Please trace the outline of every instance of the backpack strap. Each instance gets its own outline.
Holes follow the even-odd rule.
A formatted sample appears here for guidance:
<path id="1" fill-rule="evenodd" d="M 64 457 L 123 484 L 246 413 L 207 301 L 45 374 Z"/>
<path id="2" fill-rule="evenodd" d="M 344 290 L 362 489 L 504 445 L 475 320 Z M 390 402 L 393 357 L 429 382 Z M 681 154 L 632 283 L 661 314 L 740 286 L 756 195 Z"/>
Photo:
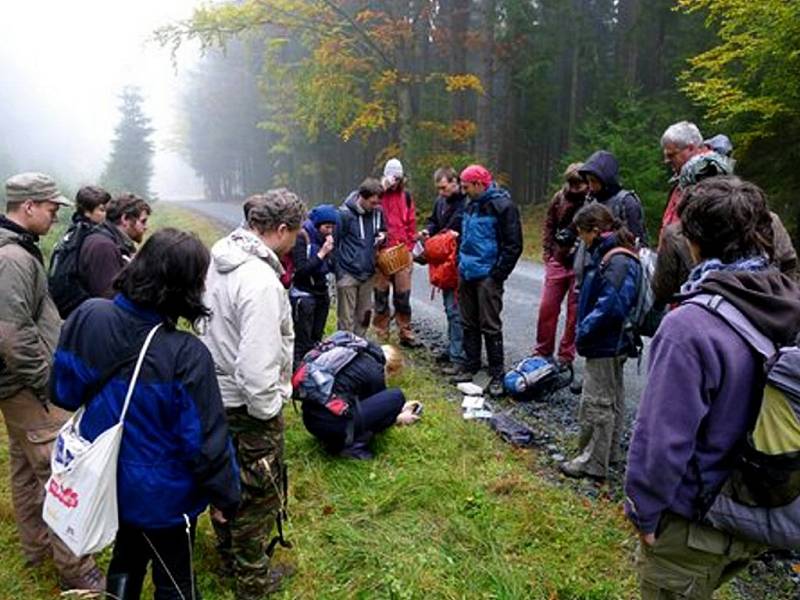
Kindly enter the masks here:
<path id="1" fill-rule="evenodd" d="M 617 246 L 605 253 L 601 259 L 600 266 L 601 268 L 605 268 L 608 264 L 613 256 L 622 254 L 631 258 L 640 263 L 640 259 L 638 253 L 625 247 Z"/>
<path id="2" fill-rule="evenodd" d="M 746 343 L 767 360 L 773 357 L 778 351 L 777 345 L 754 326 L 748 318 L 732 304 L 719 294 L 698 294 L 687 299 L 681 304 L 693 304 L 701 307 L 718 316 L 740 335 Z"/>

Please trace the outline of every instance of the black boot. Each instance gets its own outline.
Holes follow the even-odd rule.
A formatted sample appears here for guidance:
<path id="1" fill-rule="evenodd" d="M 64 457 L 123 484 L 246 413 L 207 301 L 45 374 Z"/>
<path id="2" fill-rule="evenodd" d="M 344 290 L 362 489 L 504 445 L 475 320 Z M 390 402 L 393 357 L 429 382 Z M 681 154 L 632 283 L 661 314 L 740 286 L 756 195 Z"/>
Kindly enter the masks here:
<path id="1" fill-rule="evenodd" d="M 466 356 L 465 364 L 466 370 L 472 373 L 476 373 L 481 368 L 481 361 L 482 343 L 481 336 L 479 331 L 465 329 L 463 333 L 463 349 Z"/>
<path id="2" fill-rule="evenodd" d="M 491 380 L 489 384 L 489 394 L 495 397 L 503 395 L 504 391 L 503 387 L 504 367 L 504 355 L 503 338 L 502 334 L 485 335 L 485 340 L 487 351 L 488 365 L 488 369 Z"/>

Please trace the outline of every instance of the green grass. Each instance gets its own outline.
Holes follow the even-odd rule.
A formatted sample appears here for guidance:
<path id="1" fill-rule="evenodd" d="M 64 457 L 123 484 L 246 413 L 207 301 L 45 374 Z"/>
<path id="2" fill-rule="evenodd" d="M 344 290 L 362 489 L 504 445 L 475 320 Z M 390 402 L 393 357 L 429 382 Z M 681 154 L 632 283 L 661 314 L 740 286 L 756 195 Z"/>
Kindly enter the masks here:
<path id="1" fill-rule="evenodd" d="M 375 441 L 376 459 L 368 463 L 329 458 L 305 430 L 297 413 L 288 405 L 284 411 L 287 419 L 286 444 L 290 483 L 288 538 L 295 544 L 293 551 L 278 550 L 277 561 L 295 563 L 298 572 L 277 598 L 437 598 L 622 599 L 636 597 L 632 564 L 633 538 L 616 503 L 585 498 L 569 488 L 553 483 L 553 473 L 542 473 L 534 452 L 514 450 L 500 442 L 484 424 L 463 420 L 452 390 L 431 370 L 421 352 L 409 356 L 409 366 L 393 384 L 401 386 L 410 399 L 420 400 L 426 405 L 422 422 L 409 428 L 393 428 Z M 57 598 L 53 566 L 30 569 L 23 567 L 6 480 L 0 482 L 0 536 L 5 564 L 0 571 L 0 598 Z M 205 600 L 233 599 L 229 581 L 219 576 L 220 568 L 208 519 L 202 517 L 196 548 L 196 567 Z M 166 224 L 195 230 L 207 244 L 222 235 L 211 223 L 166 203 L 157 204 L 152 219 L 153 230 Z M 0 442 L 0 470 L 7 473 L 7 443 Z"/>
<path id="2" fill-rule="evenodd" d="M 532 205 L 524 205 L 520 207 L 523 232 L 523 258 L 538 262 L 542 262 L 542 253 L 543 233 L 542 229 L 548 205 L 546 204 L 536 204 Z"/>

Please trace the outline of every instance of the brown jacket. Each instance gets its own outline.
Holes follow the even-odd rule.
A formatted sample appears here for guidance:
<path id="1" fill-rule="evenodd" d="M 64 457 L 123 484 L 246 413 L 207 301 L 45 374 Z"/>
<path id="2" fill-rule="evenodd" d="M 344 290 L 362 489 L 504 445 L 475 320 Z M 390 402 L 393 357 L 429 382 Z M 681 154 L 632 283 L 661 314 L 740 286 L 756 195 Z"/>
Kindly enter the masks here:
<path id="1" fill-rule="evenodd" d="M 691 255 L 688 242 L 681 232 L 680 223 L 674 223 L 665 227 L 662 231 L 655 272 L 651 284 L 657 306 L 665 306 L 671 302 L 672 296 L 679 292 L 681 286 L 686 280 L 694 264 Z M 798 280 L 797 255 L 789 235 L 777 214 L 771 213 L 772 219 L 774 254 L 773 262 L 783 272 L 794 280 Z"/>
<path id="2" fill-rule="evenodd" d="M 46 399 L 53 354 L 60 332 L 61 320 L 48 291 L 46 274 L 43 266 L 37 259 L 18 243 L 19 234 L 4 228 L 0 229 L 0 321 L 0 401 L 16 394 L 24 388 L 29 388 L 42 400 Z"/>

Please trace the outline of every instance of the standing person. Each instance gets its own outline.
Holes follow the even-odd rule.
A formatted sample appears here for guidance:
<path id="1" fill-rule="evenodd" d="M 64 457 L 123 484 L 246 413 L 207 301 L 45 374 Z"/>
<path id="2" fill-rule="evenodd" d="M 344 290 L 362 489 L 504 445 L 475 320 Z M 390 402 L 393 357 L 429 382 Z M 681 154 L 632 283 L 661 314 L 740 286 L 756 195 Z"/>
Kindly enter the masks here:
<path id="1" fill-rule="evenodd" d="M 55 563 L 62 589 L 85 589 L 99 591 L 105 590 L 105 578 L 91 557 L 77 558 L 45 524 L 42 518 L 44 487 L 50 476 L 50 458 L 55 437 L 68 418 L 68 413 L 50 403 L 48 385 L 53 355 L 62 322 L 48 293 L 42 253 L 38 246 L 39 236 L 47 234 L 56 218 L 60 206 L 72 206 L 60 193 L 53 179 L 42 173 L 21 173 L 6 180 L 7 214 L 0 217 L 0 362 L 0 407 L 7 430 L 12 502 L 24 558 L 28 566 L 37 566 L 51 555 Z"/>
<path id="2" fill-rule="evenodd" d="M 565 185 L 554 196 L 549 205 L 543 229 L 543 257 L 545 265 L 545 278 L 537 321 L 535 354 L 549 359 L 553 358 L 558 321 L 563 300 L 567 297 L 567 316 L 564 330 L 558 349 L 557 364 L 561 367 L 568 367 L 573 363 L 576 354 L 575 341 L 578 301 L 573 266 L 575 238 L 572 222 L 575 215 L 585 203 L 588 186 L 579 172 L 583 163 L 573 163 L 564 171 Z"/>
<path id="3" fill-rule="evenodd" d="M 104 297 L 109 298 L 113 296 L 112 282 L 116 276 L 131 259 L 136 250 L 136 244 L 142 243 L 152 209 L 149 204 L 143 199 L 131 194 L 122 194 L 107 204 L 105 221 L 97 226 L 93 232 L 87 236 L 81 248 L 79 258 L 79 268 L 86 290 L 91 297 Z"/>
<path id="4" fill-rule="evenodd" d="M 509 193 L 494 182 L 491 173 L 482 165 L 471 165 L 463 170 L 460 176 L 465 192 L 471 198 L 463 214 L 461 243 L 459 250 L 459 305 L 464 331 L 464 348 L 466 356 L 466 374 L 455 376 L 454 380 L 466 380 L 476 373 L 481 367 L 482 337 L 485 342 L 490 378 L 489 391 L 492 396 L 500 396 L 503 392 L 504 355 L 501 313 L 503 304 L 504 283 L 513 270 L 522 252 L 522 232 L 519 212 Z"/>
<path id="5" fill-rule="evenodd" d="M 401 345 L 416 347 L 420 345 L 413 332 L 411 325 L 411 284 L 412 264 L 392 275 L 386 275 L 379 270 L 375 275 L 373 328 L 379 339 L 387 342 L 390 334 L 391 312 L 389 298 L 391 290 L 394 309 L 394 318 L 398 327 Z M 399 244 L 404 244 L 410 253 L 413 248 L 416 238 L 416 208 L 412 196 L 406 188 L 407 181 L 405 177 L 402 163 L 396 158 L 392 158 L 385 164 L 382 183 L 381 207 L 385 220 L 388 239 L 386 247 L 393 247 Z"/>
<path id="6" fill-rule="evenodd" d="M 434 180 L 438 193 L 431 215 L 427 220 L 425 228 L 421 230 L 418 236 L 420 240 L 427 240 L 442 232 L 451 231 L 460 236 L 463 213 L 466 205 L 466 196 L 462 191 L 458 173 L 451 167 L 441 167 L 434 172 Z M 447 375 L 460 375 L 465 369 L 466 358 L 463 348 L 463 331 L 457 299 L 456 288 L 451 289 L 442 289 L 442 297 L 448 325 L 448 346 L 446 357 L 450 364 L 442 370 Z"/>
<path id="7" fill-rule="evenodd" d="M 627 357 L 636 355 L 636 339 L 625 329 L 626 320 L 637 300 L 641 270 L 635 248 L 635 237 L 606 207 L 598 203 L 592 203 L 579 210 L 574 219 L 577 232 L 585 246 L 589 257 L 579 295 L 577 338 L 577 351 L 586 358 L 583 387 L 579 412 L 580 432 L 579 443 L 580 449 L 577 457 L 560 465 L 560 470 L 569 477 L 588 477 L 604 480 L 607 476 L 609 464 L 622 459 L 621 438 L 624 421 L 624 391 L 623 366 Z"/>
<path id="8" fill-rule="evenodd" d="M 66 318 L 80 303 L 92 296 L 86 289 L 85 278 L 80 271 L 79 264 L 80 252 L 84 241 L 96 227 L 105 221 L 107 206 L 111 199 L 111 195 L 102 188 L 95 186 L 83 186 L 76 195 L 76 209 L 72 216 L 72 223 L 53 250 L 48 277 L 49 290 L 62 318 Z"/>
<path id="9" fill-rule="evenodd" d="M 292 250 L 292 259 L 294 267 L 293 283 L 290 292 L 295 335 L 293 369 L 297 368 L 304 355 L 318 342 L 322 339 L 330 305 L 330 296 L 328 286 L 328 274 L 334 272 L 334 239 L 335 227 L 338 220 L 338 211 L 333 205 L 323 204 L 315 207 L 310 211 Z"/>
<path id="10" fill-rule="evenodd" d="M 661 139 L 661 146 L 665 165 L 672 169 L 673 175 L 670 180 L 671 188 L 662 218 L 659 239 L 663 236 L 665 230 L 668 226 L 678 223 L 678 208 L 683 192 L 683 188 L 680 184 L 680 176 L 683 166 L 693 157 L 709 151 L 704 142 L 703 137 L 699 129 L 695 124 L 688 121 L 682 121 L 670 125 L 663 133 Z"/>
<path id="11" fill-rule="evenodd" d="M 376 249 L 386 241 L 386 229 L 383 214 L 380 207 L 380 197 L 383 192 L 382 184 L 375 179 L 367 178 L 362 183 L 357 191 L 351 193 L 339 209 L 339 229 L 335 240 L 337 291 L 337 329 L 352 332 L 363 338 L 371 321 L 373 285 L 375 270 Z"/>
<path id="12" fill-rule="evenodd" d="M 280 542 L 287 487 L 284 461 L 284 423 L 281 407 L 290 399 L 294 334 L 288 293 L 279 279 L 283 271 L 279 257 L 292 249 L 305 216 L 305 205 L 295 194 L 281 187 L 247 199 L 244 207 L 247 223 L 216 243 L 211 250 L 212 262 L 207 276 L 205 301 L 213 315 L 202 338 L 210 350 L 215 363 L 223 402 L 241 473 L 242 497 L 239 511 L 233 522 L 214 521 L 223 557 L 232 567 L 236 576 L 236 600 L 256 600 L 277 589 L 288 568 L 270 564 L 270 536 L 277 523 Z"/>
<path id="13" fill-rule="evenodd" d="M 643 599 L 690 597 L 698 600 L 711 599 L 714 590 L 746 566 L 751 558 L 767 549 L 714 528 L 702 521 L 710 499 L 714 499 L 729 476 L 746 437 L 755 423 L 764 392 L 764 360 L 756 354 L 742 334 L 706 307 L 686 301 L 666 315 L 651 343 L 647 385 L 639 406 L 630 447 L 625 485 L 627 514 L 639 533 L 637 564 Z M 683 230 L 697 263 L 682 290 L 682 301 L 696 294 L 718 295 L 777 346 L 793 345 L 800 326 L 800 290 L 794 282 L 769 264 L 771 220 L 762 190 L 734 176 L 709 178 L 687 189 L 678 210 Z"/>
<path id="14" fill-rule="evenodd" d="M 589 183 L 589 200 L 595 201 L 607 207 L 615 218 L 621 221 L 632 234 L 637 241 L 637 245 L 646 245 L 647 240 L 645 230 L 643 210 L 639 198 L 631 191 L 623 189 L 619 181 L 619 168 L 617 159 L 612 153 L 604 150 L 600 150 L 595 152 L 588 158 L 579 171 L 580 175 Z"/>
<path id="15" fill-rule="evenodd" d="M 239 479 L 212 357 L 198 337 L 176 329 L 180 317 L 195 325 L 211 313 L 201 300 L 210 254 L 196 235 L 168 228 L 155 233 L 114 281 L 115 300 L 91 299 L 81 305 L 65 323 L 55 355 L 52 381 L 53 403 L 70 411 L 86 406 L 80 422 L 80 435 L 91 442 L 118 422 L 139 351 L 152 328 L 161 324 L 149 346 L 126 414 L 117 470 L 119 526 L 108 572 L 108 597 L 130 600 L 139 599 L 148 563 L 152 564 L 156 600 L 199 597 L 191 564 L 198 515 L 211 503 L 227 519 L 232 519 L 240 497 Z M 95 394 L 85 392 L 96 387 Z"/>

